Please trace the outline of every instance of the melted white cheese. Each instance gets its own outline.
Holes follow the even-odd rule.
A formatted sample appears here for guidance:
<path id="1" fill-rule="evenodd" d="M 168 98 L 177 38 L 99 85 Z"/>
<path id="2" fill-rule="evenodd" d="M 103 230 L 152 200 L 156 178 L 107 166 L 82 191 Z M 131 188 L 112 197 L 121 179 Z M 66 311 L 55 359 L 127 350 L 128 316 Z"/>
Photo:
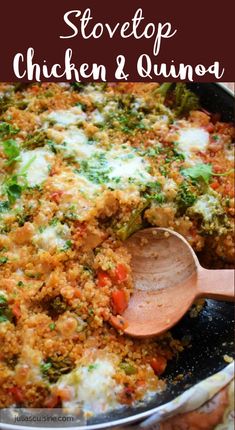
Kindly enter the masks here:
<path id="1" fill-rule="evenodd" d="M 97 125 L 95 124 L 102 124 L 104 121 L 104 117 L 102 113 L 100 112 L 98 111 L 100 110 L 95 109 L 90 115 L 89 121 L 90 120 L 93 124 Z"/>
<path id="2" fill-rule="evenodd" d="M 91 182 L 83 176 L 68 169 L 66 171 L 62 172 L 58 175 L 54 175 L 50 180 L 52 192 L 63 191 L 63 194 L 61 195 L 60 202 L 59 211 L 56 216 L 60 217 L 65 215 L 65 213 L 71 213 L 75 214 L 78 219 L 81 220 L 89 219 L 90 213 L 94 207 L 96 203 L 96 196 L 101 188 L 100 186 Z"/>
<path id="3" fill-rule="evenodd" d="M 55 249 L 55 248 L 59 249 L 63 249 L 66 245 L 66 241 L 69 240 L 70 236 L 70 231 L 68 226 L 64 224 L 65 225 L 63 225 L 59 223 L 58 224 L 54 226 L 54 225 L 46 227 L 46 228 L 34 235 L 33 239 L 33 243 L 40 248 L 44 250 Z"/>
<path id="4" fill-rule="evenodd" d="M 59 174 L 60 175 L 55 175 L 52 179 L 52 183 L 53 189 L 60 191 L 64 191 L 66 196 L 70 196 L 71 201 L 78 199 L 80 194 L 83 193 L 87 194 L 90 196 L 94 195 L 100 188 L 97 184 L 93 183 L 86 178 L 80 174 L 70 171 L 66 171 Z"/>
<path id="5" fill-rule="evenodd" d="M 7 301 L 8 298 L 7 293 L 5 291 L 1 290 L 0 291 L 0 296 L 4 297 Z"/>
<path id="6" fill-rule="evenodd" d="M 231 148 L 226 149 L 225 152 L 226 159 L 233 162 L 234 160 L 235 152 L 234 147 L 235 149 L 235 145 L 234 143 L 231 147 Z"/>
<path id="7" fill-rule="evenodd" d="M 178 186 L 174 180 L 170 178 L 167 178 L 163 187 L 163 190 L 166 195 L 167 198 L 172 199 L 176 196 L 178 188 Z"/>
<path id="8" fill-rule="evenodd" d="M 79 159 L 83 159 L 89 157 L 94 154 L 98 150 L 96 145 L 94 142 L 90 143 L 89 142 L 87 137 L 83 130 L 76 128 L 71 128 L 64 131 L 60 131 L 60 132 L 56 130 L 50 129 L 49 134 L 50 138 L 54 139 L 58 144 L 58 149 L 64 152 L 65 156 L 71 156 L 75 157 Z"/>
<path id="9" fill-rule="evenodd" d="M 136 182 L 145 183 L 153 180 L 153 178 L 147 171 L 149 165 L 145 159 L 135 154 L 133 150 L 126 150 L 128 151 L 112 150 L 107 154 L 108 166 L 111 170 L 109 174 L 110 182 L 117 184 L 118 189 L 122 183 L 126 184 L 126 182 Z M 118 179 L 121 181 L 116 182 Z"/>
<path id="10" fill-rule="evenodd" d="M 184 128 L 186 129 L 181 129 L 180 132 L 178 142 L 178 148 L 185 156 L 186 160 L 189 159 L 192 161 L 195 157 L 195 152 L 200 151 L 206 151 L 208 143 L 209 143 L 209 133 L 202 128 Z"/>
<path id="11" fill-rule="evenodd" d="M 53 159 L 53 156 L 51 152 L 47 150 L 40 148 L 35 149 L 27 151 L 21 153 L 22 160 L 18 168 L 18 174 L 22 173 L 22 172 L 26 174 L 26 178 L 29 186 L 34 186 L 39 185 L 46 180 L 49 174 L 51 163 Z"/>
<path id="12" fill-rule="evenodd" d="M 86 115 L 81 109 L 78 105 L 67 110 L 62 110 L 52 111 L 47 117 L 47 119 L 54 122 L 59 125 L 66 126 L 79 123 L 80 122 L 85 120 L 86 119 Z"/>
<path id="13" fill-rule="evenodd" d="M 198 198 L 194 205 L 192 206 L 191 211 L 202 216 L 205 221 L 211 221 L 215 213 L 218 213 L 218 209 L 221 212 L 222 209 L 218 200 L 215 196 L 206 194 Z"/>
<path id="14" fill-rule="evenodd" d="M 103 360 L 97 359 L 92 365 L 79 367 L 69 374 L 64 376 L 60 379 L 58 384 L 59 388 L 70 387 L 73 389 L 73 397 L 71 401 L 63 402 L 63 406 L 67 408 L 73 408 L 78 403 L 82 404 L 85 415 L 90 415 L 102 413 L 117 407 L 120 406 L 116 399 L 116 393 L 121 389 L 119 387 L 113 378 L 115 371 L 115 369 L 111 361 L 104 359 Z"/>
<path id="15" fill-rule="evenodd" d="M 92 85 L 87 85 L 82 93 L 87 96 L 91 99 L 92 102 L 97 103 L 103 103 L 105 100 L 105 94 L 97 89 L 99 88 Z"/>

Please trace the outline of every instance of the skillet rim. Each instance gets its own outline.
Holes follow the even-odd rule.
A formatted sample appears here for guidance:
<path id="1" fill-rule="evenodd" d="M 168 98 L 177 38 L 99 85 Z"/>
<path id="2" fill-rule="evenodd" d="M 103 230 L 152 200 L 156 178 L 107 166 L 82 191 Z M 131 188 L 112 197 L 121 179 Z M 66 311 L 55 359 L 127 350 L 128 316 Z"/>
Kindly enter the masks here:
<path id="1" fill-rule="evenodd" d="M 158 411 L 163 405 L 159 405 L 149 409 L 149 410 L 131 415 L 131 416 L 118 419 L 97 424 L 90 424 L 83 426 L 79 426 L 79 425 L 71 427 L 68 426 L 63 428 L 70 430 L 99 430 L 116 427 L 125 426 L 136 423 L 141 421 L 145 418 L 149 417 Z M 0 430 L 39 430 L 44 428 L 48 430 L 59 430 L 64 427 L 40 427 L 17 425 L 0 422 Z M 224 83 L 218 82 L 204 83 L 204 85 L 209 84 L 213 84 L 221 89 L 231 97 L 235 100 L 235 95 L 232 89 L 228 88 Z M 188 391 L 191 387 L 187 390 L 183 391 L 180 395 L 176 395 L 173 399 L 165 403 L 165 405 L 170 403 L 183 394 Z M 218 374 L 227 369 L 231 365 L 229 364 L 218 372 L 213 373 L 213 375 Z M 192 82 L 192 84 L 202 84 L 199 82 Z M 206 380 L 208 378 L 204 378 L 202 381 Z M 191 386 L 195 386 L 198 384 L 194 384 Z"/>

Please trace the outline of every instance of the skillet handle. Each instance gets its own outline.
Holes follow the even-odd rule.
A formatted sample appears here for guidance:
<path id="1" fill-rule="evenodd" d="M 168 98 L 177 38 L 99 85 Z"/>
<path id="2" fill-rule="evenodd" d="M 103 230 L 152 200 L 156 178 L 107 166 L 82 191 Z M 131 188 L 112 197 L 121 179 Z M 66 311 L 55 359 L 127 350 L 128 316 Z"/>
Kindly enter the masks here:
<path id="1" fill-rule="evenodd" d="M 201 268 L 198 272 L 198 277 L 197 286 L 198 292 L 197 297 L 205 297 L 219 300 L 230 301 L 235 301 L 234 292 L 234 270 L 209 270 Z"/>

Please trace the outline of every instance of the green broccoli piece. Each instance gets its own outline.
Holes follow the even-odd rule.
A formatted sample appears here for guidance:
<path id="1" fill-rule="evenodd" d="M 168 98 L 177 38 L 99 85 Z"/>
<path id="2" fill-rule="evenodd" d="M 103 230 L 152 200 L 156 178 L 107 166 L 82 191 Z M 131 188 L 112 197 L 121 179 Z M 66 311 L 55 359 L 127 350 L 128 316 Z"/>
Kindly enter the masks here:
<path id="1" fill-rule="evenodd" d="M 196 94 L 195 94 L 186 87 L 186 84 L 182 83 L 177 83 L 174 90 L 174 99 L 173 108 L 175 111 L 176 116 L 181 116 L 186 115 L 192 110 L 198 109 L 199 107 L 199 100 Z"/>
<path id="2" fill-rule="evenodd" d="M 9 321 L 11 322 L 13 318 L 13 315 L 11 310 L 9 307 L 8 302 L 5 296 L 1 295 L 0 296 L 0 323 L 3 322 Z"/>
<path id="3" fill-rule="evenodd" d="M 49 357 L 44 361 L 40 364 L 40 369 L 43 376 L 48 379 L 50 383 L 56 383 L 59 378 L 64 374 L 66 374 L 70 372 L 74 367 L 74 362 L 68 357 L 63 357 L 55 356 L 53 357 Z"/>
<path id="4" fill-rule="evenodd" d="M 67 305 L 64 301 L 62 296 L 60 295 L 48 300 L 48 304 L 46 300 L 46 304 L 47 306 L 51 315 L 56 317 L 64 313 L 67 309 Z"/>
<path id="5" fill-rule="evenodd" d="M 169 91 L 173 85 L 173 83 L 170 83 L 166 82 L 162 84 L 161 83 L 160 87 L 157 88 L 155 92 L 155 94 L 159 94 L 160 95 L 165 99 Z"/>
<path id="6" fill-rule="evenodd" d="M 197 199 L 197 197 L 191 190 L 188 183 L 183 182 L 180 187 L 176 197 L 176 201 L 178 205 L 179 212 L 182 214 L 183 213 L 190 207 L 194 204 Z"/>
<path id="7" fill-rule="evenodd" d="M 47 136 L 45 131 L 39 130 L 40 131 L 36 131 L 34 134 L 30 135 L 29 136 L 27 140 L 23 142 L 23 147 L 30 148 L 35 148 L 43 146 L 47 143 Z"/>
<path id="8" fill-rule="evenodd" d="M 143 223 L 142 218 L 142 214 L 145 209 L 150 205 L 150 199 L 147 199 L 144 204 L 143 204 L 139 207 L 133 210 L 129 220 L 120 227 L 116 232 L 117 237 L 123 241 L 124 241 L 130 236 L 134 233 L 142 228 Z"/>
<path id="9" fill-rule="evenodd" d="M 186 84 L 182 83 L 163 83 L 156 91 L 155 93 L 161 95 L 166 102 L 167 100 L 167 104 L 172 108 L 176 116 L 180 116 L 187 115 L 191 110 L 199 109 L 199 99 L 196 94 L 195 94 L 187 88 Z"/>

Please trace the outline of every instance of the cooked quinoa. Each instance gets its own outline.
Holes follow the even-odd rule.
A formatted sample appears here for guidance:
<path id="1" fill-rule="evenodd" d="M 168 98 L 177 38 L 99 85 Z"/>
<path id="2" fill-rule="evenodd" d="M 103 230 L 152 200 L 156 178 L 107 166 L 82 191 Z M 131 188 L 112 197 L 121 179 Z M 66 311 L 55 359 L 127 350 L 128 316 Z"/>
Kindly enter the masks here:
<path id="1" fill-rule="evenodd" d="M 233 168 L 234 127 L 200 108 L 196 96 L 189 92 L 184 85 L 133 83 L 107 84 L 0 84 L 0 367 L 0 406 L 52 407 L 71 406 L 83 409 L 87 417 L 145 399 L 164 388 L 164 371 L 168 362 L 184 347 L 168 333 L 154 339 L 133 339 L 122 333 L 125 323 L 120 316 L 126 308 L 133 288 L 130 256 L 125 248 L 125 239 L 140 228 L 150 225 L 170 228 L 181 233 L 197 251 L 211 264 L 224 267 L 234 260 L 233 232 L 234 202 Z"/>

